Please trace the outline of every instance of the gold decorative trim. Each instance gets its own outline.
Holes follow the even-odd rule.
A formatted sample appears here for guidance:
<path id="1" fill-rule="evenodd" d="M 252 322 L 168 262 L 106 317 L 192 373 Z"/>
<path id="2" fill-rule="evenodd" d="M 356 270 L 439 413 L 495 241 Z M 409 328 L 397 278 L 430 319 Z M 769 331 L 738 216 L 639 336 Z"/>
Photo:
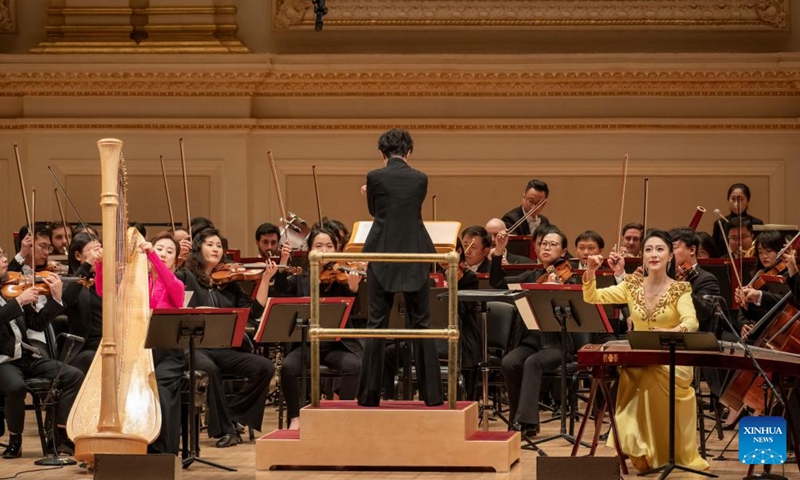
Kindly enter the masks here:
<path id="1" fill-rule="evenodd" d="M 800 123 L 621 123 L 569 123 L 560 124 L 492 123 L 475 124 L 445 123 L 398 123 L 358 123 L 324 124 L 283 123 L 267 124 L 181 123 L 12 123 L 0 124 L 0 131 L 41 130 L 200 130 L 227 131 L 303 131 L 307 132 L 322 131 L 383 131 L 393 128 L 402 128 L 415 131 L 472 132 L 568 132 L 599 131 L 621 132 L 630 131 L 800 131 Z"/>
<path id="2" fill-rule="evenodd" d="M 0 0 L 0 33 L 14 33 L 17 31 L 16 16 L 16 0 Z"/>
<path id="3" fill-rule="evenodd" d="M 587 97 L 593 96 L 710 97 L 740 96 L 793 97 L 800 94 L 800 68 L 791 65 L 729 70 L 655 70 L 623 71 L 618 70 L 536 71 L 512 70 L 508 67 L 487 65 L 469 72 L 417 71 L 366 71 L 354 69 L 336 72 L 308 72 L 263 71 L 261 67 L 244 66 L 250 70 L 165 72 L 143 71 L 41 71 L 30 65 L 24 65 L 21 72 L 7 65 L 4 73 L 0 73 L 0 96 L 79 96 L 228 97 L 232 96 L 307 97 L 546 97 L 560 96 Z"/>
<path id="4" fill-rule="evenodd" d="M 454 28 L 461 29 L 488 28 L 516 29 L 545 28 L 560 28 L 602 30 L 631 29 L 700 30 L 712 32 L 729 31 L 789 30 L 790 0 L 625 0 L 338 0 L 327 4 L 328 12 L 324 19 L 325 29 L 369 29 L 382 28 L 427 29 Z M 278 30 L 313 29 L 315 20 L 312 2 L 301 0 L 275 0 L 273 26 Z"/>

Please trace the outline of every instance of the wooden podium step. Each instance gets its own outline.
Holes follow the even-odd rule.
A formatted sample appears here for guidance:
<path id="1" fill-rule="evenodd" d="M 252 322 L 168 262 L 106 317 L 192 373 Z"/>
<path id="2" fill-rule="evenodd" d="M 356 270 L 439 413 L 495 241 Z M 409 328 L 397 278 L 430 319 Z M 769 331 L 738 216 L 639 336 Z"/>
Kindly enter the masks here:
<path id="1" fill-rule="evenodd" d="M 376 408 L 359 407 L 355 401 L 323 401 L 319 408 L 304 407 L 301 411 L 301 431 L 276 430 L 256 440 L 256 470 L 269 470 L 278 467 L 447 467 L 492 468 L 498 472 L 508 472 L 511 466 L 520 459 L 520 434 L 516 432 L 478 430 L 478 405 L 474 402 L 458 402 L 456 410 L 449 410 L 446 406 L 426 407 L 423 402 L 405 401 L 386 401 Z"/>

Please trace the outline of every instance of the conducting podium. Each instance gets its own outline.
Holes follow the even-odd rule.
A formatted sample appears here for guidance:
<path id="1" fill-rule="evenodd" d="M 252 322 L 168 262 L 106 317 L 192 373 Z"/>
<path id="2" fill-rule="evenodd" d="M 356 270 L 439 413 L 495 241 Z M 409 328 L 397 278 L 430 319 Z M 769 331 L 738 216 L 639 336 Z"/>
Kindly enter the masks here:
<path id="1" fill-rule="evenodd" d="M 611 333 L 613 329 L 607 317 L 603 305 L 584 303 L 582 285 L 562 284 L 520 284 L 521 288 L 529 292 L 527 296 L 517 301 L 516 303 L 526 327 L 530 330 L 538 330 L 544 332 L 559 332 L 561 339 L 561 354 L 560 377 L 561 384 L 560 421 L 560 430 L 558 434 L 531 442 L 528 444 L 537 445 L 558 439 L 563 439 L 572 444 L 576 443 L 576 438 L 567 433 L 566 425 L 567 409 L 567 347 L 572 344 L 570 333 Z"/>
<path id="2" fill-rule="evenodd" d="M 241 346 L 249 315 L 249 308 L 183 308 L 179 309 L 153 309 L 145 344 L 145 348 L 188 349 L 189 387 L 190 396 L 195 394 L 195 348 L 228 348 Z M 182 461 L 183 468 L 187 468 L 196 461 L 214 467 L 229 471 L 237 471 L 232 468 L 203 459 L 199 455 L 199 432 L 195 424 L 194 400 L 192 398 L 189 402 L 189 420 L 191 427 L 189 456 Z"/>

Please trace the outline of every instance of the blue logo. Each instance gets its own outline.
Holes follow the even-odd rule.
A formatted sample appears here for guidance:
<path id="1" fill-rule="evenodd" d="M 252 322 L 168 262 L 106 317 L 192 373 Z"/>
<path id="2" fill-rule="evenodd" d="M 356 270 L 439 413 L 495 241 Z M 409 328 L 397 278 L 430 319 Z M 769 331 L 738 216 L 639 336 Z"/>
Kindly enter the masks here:
<path id="1" fill-rule="evenodd" d="M 741 419 L 739 426 L 739 460 L 745 464 L 782 464 L 786 461 L 787 453 L 787 445 L 786 422 L 784 418 L 772 416 L 749 416 Z"/>

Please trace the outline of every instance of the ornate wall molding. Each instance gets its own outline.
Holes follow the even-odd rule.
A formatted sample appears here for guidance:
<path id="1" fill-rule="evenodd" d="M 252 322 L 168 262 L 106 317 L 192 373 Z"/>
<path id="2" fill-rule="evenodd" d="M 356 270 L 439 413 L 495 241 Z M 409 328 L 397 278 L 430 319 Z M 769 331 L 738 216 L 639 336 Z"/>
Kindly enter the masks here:
<path id="1" fill-rule="evenodd" d="M 324 18 L 325 29 L 373 29 L 377 28 L 430 29 L 453 28 L 460 29 L 487 28 L 518 29 L 543 28 L 576 28 L 597 30 L 642 29 L 728 31 L 789 30 L 790 0 L 505 0 L 338 0 L 328 4 L 328 13 Z M 313 29 L 315 20 L 312 2 L 300 0 L 275 0 L 273 24 L 277 30 Z"/>
<path id="2" fill-rule="evenodd" d="M 800 122 L 785 121 L 745 120 L 739 122 L 710 119 L 701 121 L 653 121 L 605 122 L 577 120 L 560 123 L 546 122 L 540 123 L 516 121 L 512 122 L 477 123 L 473 122 L 402 122 L 364 121 L 356 123 L 344 122 L 337 123 L 310 121 L 257 123 L 253 121 L 210 122 L 174 122 L 166 121 L 159 123 L 146 120 L 136 123 L 130 121 L 116 122 L 89 121 L 81 122 L 0 122 L 0 131 L 53 130 L 77 131 L 106 130 L 120 131 L 125 130 L 190 131 L 251 132 L 379 132 L 394 128 L 403 128 L 414 131 L 443 132 L 483 132 L 487 133 L 552 132 L 652 132 L 656 131 L 671 132 L 691 131 L 710 132 L 800 132 Z"/>
<path id="3" fill-rule="evenodd" d="M 13 33 L 17 31 L 16 22 L 16 0 L 0 0 L 0 33 Z"/>
<path id="4" fill-rule="evenodd" d="M 562 97 L 589 97 L 638 96 L 661 97 L 714 97 L 737 96 L 792 97 L 800 95 L 800 66 L 791 61 L 781 64 L 708 68 L 690 66 L 660 67 L 639 66 L 636 70 L 622 66 L 604 66 L 595 68 L 553 69 L 521 65 L 512 66 L 488 64 L 482 65 L 428 67 L 388 65 L 376 72 L 376 66 L 342 66 L 335 72 L 326 71 L 324 66 L 292 67 L 292 72 L 282 67 L 242 65 L 227 68 L 179 66 L 154 70 L 150 66 L 108 65 L 89 67 L 63 67 L 58 70 L 44 71 L 36 65 L 6 65 L 0 75 L 0 96 L 62 96 L 249 97 Z"/>

